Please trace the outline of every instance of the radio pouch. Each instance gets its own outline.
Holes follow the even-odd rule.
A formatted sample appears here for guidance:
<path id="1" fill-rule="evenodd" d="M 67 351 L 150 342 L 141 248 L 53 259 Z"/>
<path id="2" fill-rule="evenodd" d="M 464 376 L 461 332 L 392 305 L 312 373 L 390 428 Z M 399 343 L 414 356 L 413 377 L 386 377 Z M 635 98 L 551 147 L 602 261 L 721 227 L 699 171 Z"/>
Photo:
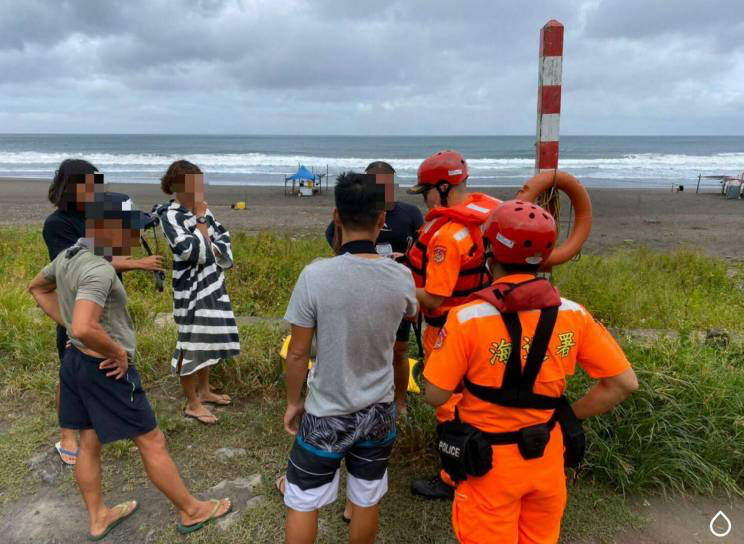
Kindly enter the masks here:
<path id="1" fill-rule="evenodd" d="M 544 451 L 550 439 L 550 426 L 545 423 L 522 428 L 519 432 L 518 448 L 523 458 L 527 460 L 538 458 L 543 456 Z"/>
<path id="2" fill-rule="evenodd" d="M 454 481 L 460 481 L 466 479 L 467 475 L 477 476 L 484 476 L 492 467 L 492 453 L 490 441 L 482 431 L 460 420 L 456 414 L 456 419 L 442 423 L 437 426 L 438 440 L 438 449 L 441 459 L 442 467 Z"/>

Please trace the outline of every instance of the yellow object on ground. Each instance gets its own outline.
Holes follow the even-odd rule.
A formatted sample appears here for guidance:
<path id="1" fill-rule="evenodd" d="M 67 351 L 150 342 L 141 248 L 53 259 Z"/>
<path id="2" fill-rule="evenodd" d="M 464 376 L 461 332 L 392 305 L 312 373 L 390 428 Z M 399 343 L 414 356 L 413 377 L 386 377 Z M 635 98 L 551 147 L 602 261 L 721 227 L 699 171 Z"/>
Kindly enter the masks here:
<path id="1" fill-rule="evenodd" d="M 414 378 L 413 373 L 414 367 L 416 363 L 415 359 L 409 357 L 409 374 L 408 391 L 414 393 L 421 393 L 420 389 Z M 291 338 L 291 334 L 283 339 L 279 354 L 282 360 L 283 371 L 287 369 L 285 363 L 287 357 L 288 349 Z M 310 360 L 307 368 L 312 368 L 313 362 L 314 361 Z"/>
<path id="2" fill-rule="evenodd" d="M 243 201 L 239 201 L 234 204 L 234 209 L 242 210 L 246 209 L 246 203 Z"/>
<path id="3" fill-rule="evenodd" d="M 409 358 L 409 379 L 407 391 L 413 393 L 420 394 L 421 392 L 420 388 L 414 377 L 414 368 L 417 361 L 413 358 Z"/>
<path id="4" fill-rule="evenodd" d="M 282 360 L 282 367 L 286 372 L 286 366 L 285 362 L 287 357 L 289 344 L 291 339 L 291 334 L 283 339 L 281 348 L 279 354 Z M 312 359 L 310 359 L 308 364 L 308 368 L 312 368 L 314 363 Z"/>

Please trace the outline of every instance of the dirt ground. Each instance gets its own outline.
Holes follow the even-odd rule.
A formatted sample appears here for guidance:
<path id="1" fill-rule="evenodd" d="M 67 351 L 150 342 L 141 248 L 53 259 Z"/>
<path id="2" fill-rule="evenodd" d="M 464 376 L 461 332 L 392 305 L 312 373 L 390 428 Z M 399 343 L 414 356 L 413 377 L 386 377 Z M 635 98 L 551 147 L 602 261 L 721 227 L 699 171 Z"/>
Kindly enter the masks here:
<path id="1" fill-rule="evenodd" d="M 652 497 L 637 503 L 633 508 L 648 519 L 648 524 L 641 529 L 622 532 L 616 536 L 616 544 L 693 544 L 738 543 L 744 542 L 744 501 L 740 500 L 733 501 L 722 498 L 698 497 L 676 497 L 672 498 Z M 720 511 L 730 522 L 730 532 L 724 537 L 715 536 L 711 530 L 711 521 Z M 729 527 L 724 517 L 720 517 L 712 524 L 712 530 L 723 536 Z"/>
<path id="2" fill-rule="evenodd" d="M 744 201 L 723 199 L 718 193 L 676 193 L 660 190 L 590 189 L 593 211 L 593 229 L 585 248 L 587 253 L 602 253 L 622 245 L 643 245 L 656 249 L 694 248 L 710 254 L 733 260 L 742 259 L 741 242 L 736 233 L 744 231 Z M 284 196 L 282 187 L 239 187 L 207 186 L 207 199 L 213 212 L 230 231 L 276 231 L 297 234 L 320 234 L 328 223 L 333 205 L 332 190 L 310 197 Z M 46 199 L 48 183 L 42 180 L 19 180 L 0 178 L 0 225 L 40 224 L 53 209 Z M 169 200 L 156 185 L 110 184 L 108 190 L 124 192 L 130 195 L 141 209 L 148 211 L 154 203 L 161 203 Z M 485 191 L 501 199 L 513 198 L 516 191 L 512 188 L 496 188 Z M 422 197 L 398 190 L 398 199 L 423 207 Z M 564 201 L 562 219 L 564 233 L 568 229 L 568 203 Z M 239 200 L 247 201 L 247 210 L 232 210 L 230 204 Z"/>

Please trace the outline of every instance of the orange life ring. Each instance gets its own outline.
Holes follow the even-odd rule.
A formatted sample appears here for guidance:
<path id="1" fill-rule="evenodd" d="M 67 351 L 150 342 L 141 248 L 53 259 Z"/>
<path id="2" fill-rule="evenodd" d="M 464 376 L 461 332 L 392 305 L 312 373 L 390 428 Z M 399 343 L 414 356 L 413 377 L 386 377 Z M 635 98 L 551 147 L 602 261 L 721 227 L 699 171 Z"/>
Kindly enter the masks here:
<path id="1" fill-rule="evenodd" d="M 578 254 L 591 232 L 592 220 L 592 207 L 589 195 L 584 186 L 572 175 L 567 172 L 558 170 L 551 170 L 537 174 L 527 181 L 517 194 L 516 198 L 533 202 L 543 192 L 554 186 L 566 193 L 570 199 L 575 212 L 575 223 L 566 241 L 555 249 L 541 267 L 546 269 L 566 262 Z"/>

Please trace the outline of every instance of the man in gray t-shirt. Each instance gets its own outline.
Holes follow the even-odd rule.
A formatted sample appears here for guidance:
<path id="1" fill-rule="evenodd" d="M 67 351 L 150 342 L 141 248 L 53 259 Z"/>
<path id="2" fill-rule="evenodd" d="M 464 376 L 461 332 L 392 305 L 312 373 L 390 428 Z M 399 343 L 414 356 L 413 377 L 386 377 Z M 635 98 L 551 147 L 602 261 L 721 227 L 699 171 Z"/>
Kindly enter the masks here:
<path id="1" fill-rule="evenodd" d="M 338 492 L 340 462 L 344 458 L 348 470 L 347 496 L 352 504 L 351 531 L 362 541 L 372 541 L 376 533 L 379 513 L 378 503 L 387 490 L 387 465 L 396 432 L 392 358 L 396 332 L 402 318 L 413 318 L 417 311 L 414 282 L 409 270 L 391 259 L 377 255 L 374 243 L 385 220 L 385 187 L 372 175 L 348 173 L 340 175 L 335 190 L 334 222 L 341 228 L 341 248 L 337 257 L 315 261 L 303 270 L 293 291 L 285 317 L 293 329 L 287 357 L 288 404 L 284 419 L 285 429 L 296 437 L 290 456 L 286 477 L 278 483 L 284 486 L 284 500 L 289 509 L 286 528 L 287 542 L 305 540 L 317 533 L 317 510 L 335 500 Z M 302 401 L 301 392 L 308 370 L 308 362 L 313 336 L 316 337 L 317 353 L 315 363 L 309 374 L 307 400 Z"/>
<path id="2" fill-rule="evenodd" d="M 315 330 L 317 349 L 316 361 L 308 376 L 308 393 L 304 406 L 306 412 L 318 417 L 350 414 L 376 403 L 388 403 L 394 400 L 392 357 L 396 331 L 402 317 L 415 315 L 416 305 L 414 282 L 409 269 L 384 256 L 371 258 L 344 252 L 337 257 L 319 260 L 307 266 L 300 275 L 293 292 L 284 318 L 293 325 Z"/>

